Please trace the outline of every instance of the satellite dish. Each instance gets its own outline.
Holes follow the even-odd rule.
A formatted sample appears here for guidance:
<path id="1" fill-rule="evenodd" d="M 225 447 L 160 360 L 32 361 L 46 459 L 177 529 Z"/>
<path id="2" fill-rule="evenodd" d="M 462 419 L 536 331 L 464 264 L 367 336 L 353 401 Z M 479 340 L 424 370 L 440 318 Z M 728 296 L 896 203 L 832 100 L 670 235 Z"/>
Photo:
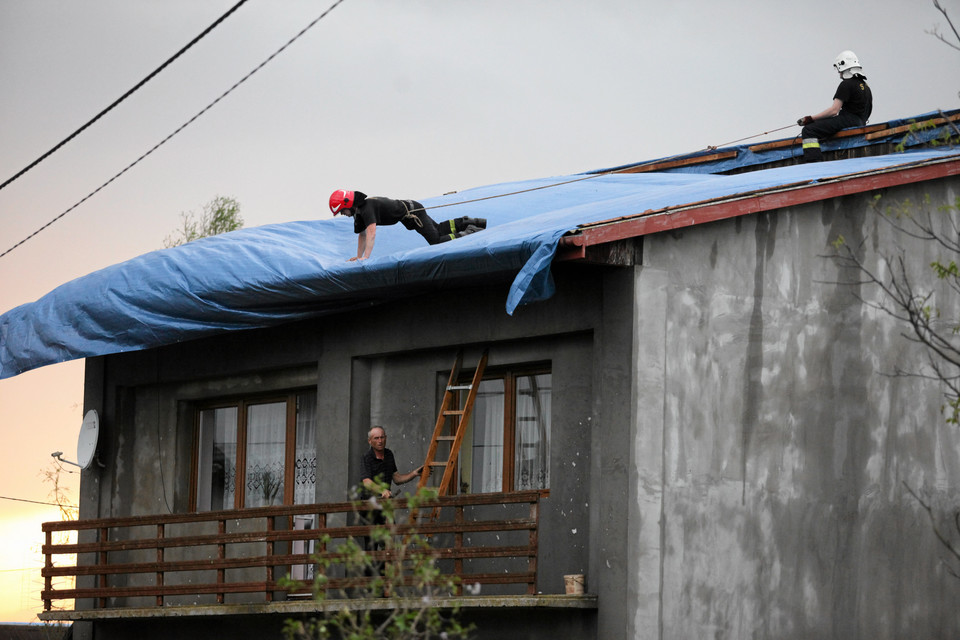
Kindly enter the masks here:
<path id="1" fill-rule="evenodd" d="M 99 434 L 99 418 L 96 410 L 89 410 L 84 417 L 78 438 L 77 451 L 77 457 L 79 466 L 83 469 L 87 469 L 93 461 L 96 451 Z"/>
<path id="2" fill-rule="evenodd" d="M 88 468 L 95 458 L 99 435 L 99 418 L 96 410 L 89 410 L 86 414 L 83 420 L 78 438 L 77 453 L 78 462 L 73 462 L 62 458 L 63 451 L 52 452 L 51 456 L 61 462 L 79 467 L 84 470 Z"/>

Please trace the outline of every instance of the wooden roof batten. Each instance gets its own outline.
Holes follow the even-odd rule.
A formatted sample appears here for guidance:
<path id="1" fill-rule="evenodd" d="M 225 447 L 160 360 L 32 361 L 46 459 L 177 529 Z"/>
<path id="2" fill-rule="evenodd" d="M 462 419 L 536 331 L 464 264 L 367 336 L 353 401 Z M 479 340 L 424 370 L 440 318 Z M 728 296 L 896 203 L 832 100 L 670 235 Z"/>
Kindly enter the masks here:
<path id="1" fill-rule="evenodd" d="M 629 165 L 617 169 L 616 173 L 639 173 L 661 171 L 682 167 L 692 166 L 735 158 L 739 156 L 738 148 L 722 147 L 708 147 L 700 152 Z M 909 133 L 916 126 L 930 126 L 937 127 L 947 124 L 960 123 L 960 111 L 950 114 L 939 111 L 941 115 L 918 119 L 907 124 L 892 127 L 887 123 L 844 129 L 834 135 L 830 139 L 840 139 L 861 136 L 868 142 L 880 141 L 891 136 Z M 758 153 L 794 147 L 800 145 L 799 132 L 797 136 L 749 145 L 747 149 L 751 152 Z"/>
<path id="2" fill-rule="evenodd" d="M 960 156 L 912 162 L 885 168 L 794 183 L 697 202 L 645 211 L 632 216 L 625 216 L 583 225 L 560 239 L 555 260 L 597 262 L 587 257 L 601 255 L 600 246 L 656 233 L 752 214 L 891 187 L 960 175 Z M 604 264 L 619 264 L 612 261 Z"/>

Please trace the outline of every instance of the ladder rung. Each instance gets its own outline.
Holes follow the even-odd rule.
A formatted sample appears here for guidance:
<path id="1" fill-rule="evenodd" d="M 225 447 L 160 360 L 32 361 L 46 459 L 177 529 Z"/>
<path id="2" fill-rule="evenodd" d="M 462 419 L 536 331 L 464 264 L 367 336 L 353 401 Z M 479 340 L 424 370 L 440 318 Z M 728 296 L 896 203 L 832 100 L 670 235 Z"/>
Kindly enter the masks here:
<path id="1" fill-rule="evenodd" d="M 456 415 L 463 415 L 464 411 L 462 410 L 447 410 L 443 412 L 444 417 L 445 416 Z"/>
<path id="2" fill-rule="evenodd" d="M 434 461 L 428 464 L 432 467 L 437 466 L 443 466 L 443 467 L 447 466 L 447 462 L 445 461 L 442 462 Z"/>
<path id="3" fill-rule="evenodd" d="M 455 385 L 447 386 L 447 391 L 460 390 L 468 390 L 472 389 L 472 384 L 465 385 Z"/>
<path id="4" fill-rule="evenodd" d="M 439 441 L 452 441 L 456 439 L 456 436 L 438 436 L 436 439 Z"/>

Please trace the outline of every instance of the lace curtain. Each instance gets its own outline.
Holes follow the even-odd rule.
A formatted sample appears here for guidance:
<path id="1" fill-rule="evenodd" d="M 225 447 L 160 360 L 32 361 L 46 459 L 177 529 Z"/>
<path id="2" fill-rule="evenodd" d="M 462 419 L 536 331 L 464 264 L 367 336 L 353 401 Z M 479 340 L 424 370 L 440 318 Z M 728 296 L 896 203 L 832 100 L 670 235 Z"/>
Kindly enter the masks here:
<path id="1" fill-rule="evenodd" d="M 269 403 L 247 406 L 246 452 L 244 506 L 248 508 L 283 504 L 284 495 L 284 472 L 286 429 L 286 402 Z"/>
<path id="2" fill-rule="evenodd" d="M 551 392 L 551 374 L 521 376 L 516 379 L 516 406 L 514 480 L 514 490 L 540 489 L 549 487 Z"/>
<path id="3" fill-rule="evenodd" d="M 294 504 L 311 504 L 316 502 L 317 458 L 316 439 L 316 426 L 317 397 L 315 391 L 298 395 L 297 421 L 296 428 Z"/>

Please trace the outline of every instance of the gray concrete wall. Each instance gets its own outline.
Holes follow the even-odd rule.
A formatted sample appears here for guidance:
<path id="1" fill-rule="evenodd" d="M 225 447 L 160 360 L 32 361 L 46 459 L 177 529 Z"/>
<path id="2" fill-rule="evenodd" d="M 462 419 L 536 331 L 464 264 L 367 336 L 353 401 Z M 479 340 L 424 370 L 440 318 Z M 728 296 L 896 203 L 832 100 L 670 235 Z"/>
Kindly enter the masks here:
<path id="1" fill-rule="evenodd" d="M 921 275 L 935 256 L 933 245 L 899 236 L 871 208 L 869 194 L 698 227 L 646 239 L 640 291 L 666 303 L 662 313 L 639 314 L 638 374 L 655 389 L 642 405 L 663 413 L 662 483 L 651 490 L 651 470 L 661 463 L 638 446 L 634 461 L 636 518 L 631 512 L 631 540 L 642 556 L 629 580 L 637 596 L 633 613 L 634 638 L 865 638 L 950 637 L 960 634 L 960 581 L 946 575 L 929 522 L 901 483 L 927 491 L 941 508 L 956 508 L 960 499 L 960 428 L 943 423 L 941 388 L 920 379 L 887 376 L 897 368 L 920 367 L 925 354 L 900 336 L 905 327 L 869 306 L 879 296 L 875 288 L 838 285 L 851 279 L 825 256 L 839 233 L 874 266 L 878 251 L 903 246 L 908 263 Z M 643 527 L 644 497 L 654 498 L 662 490 L 662 548 L 656 549 Z M 928 192 L 937 201 L 956 198 L 957 179 L 948 190 L 941 184 L 889 190 L 885 202 L 908 197 L 917 202 Z M 653 607 L 642 596 L 651 591 L 650 569 L 660 554 L 660 625 L 652 624 Z M 637 417 L 638 445 L 648 421 Z M 644 373 L 663 367 L 662 381 Z"/>

